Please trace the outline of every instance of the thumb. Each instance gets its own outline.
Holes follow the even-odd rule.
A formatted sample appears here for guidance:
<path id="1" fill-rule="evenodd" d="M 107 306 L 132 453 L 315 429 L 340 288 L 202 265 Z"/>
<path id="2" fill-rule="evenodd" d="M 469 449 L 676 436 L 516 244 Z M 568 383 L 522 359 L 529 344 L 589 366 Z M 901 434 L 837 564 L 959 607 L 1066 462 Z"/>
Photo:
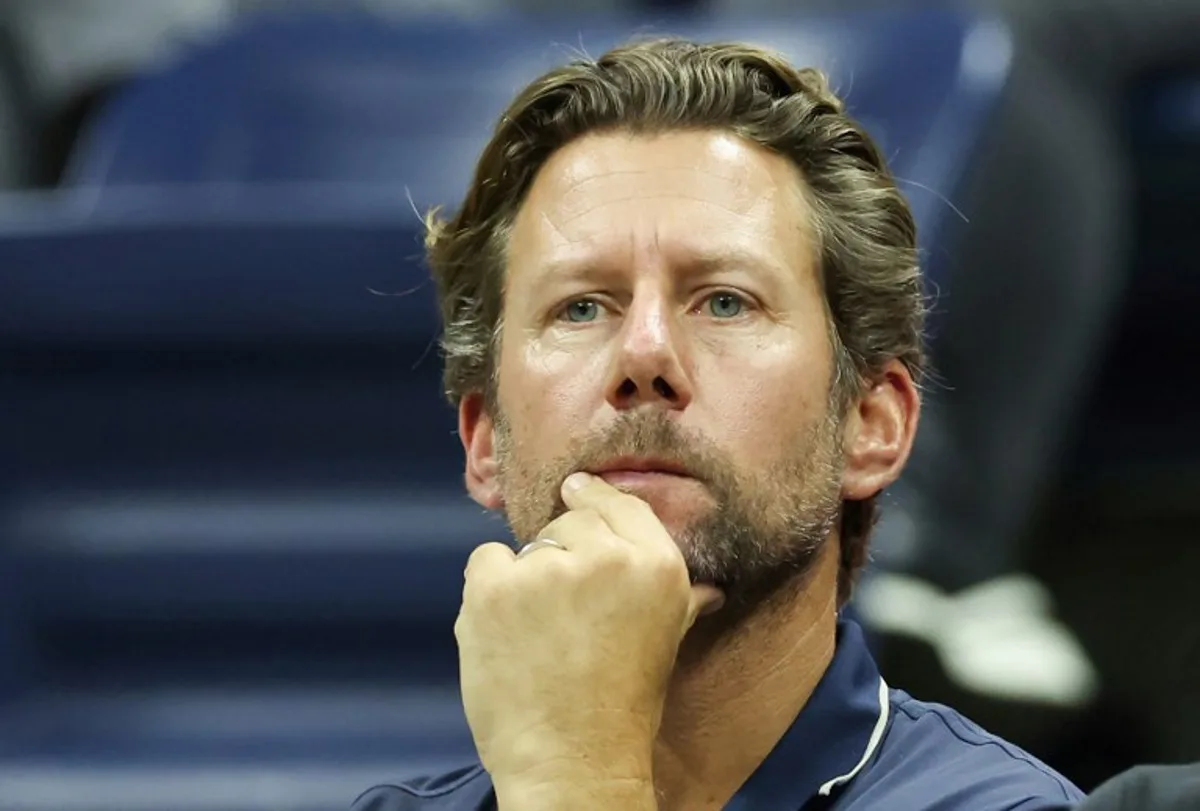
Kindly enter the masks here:
<path id="1" fill-rule="evenodd" d="M 686 627 L 690 629 L 698 617 L 714 613 L 723 607 L 725 600 L 724 591 L 714 586 L 706 584 L 694 584 L 691 588 Z"/>

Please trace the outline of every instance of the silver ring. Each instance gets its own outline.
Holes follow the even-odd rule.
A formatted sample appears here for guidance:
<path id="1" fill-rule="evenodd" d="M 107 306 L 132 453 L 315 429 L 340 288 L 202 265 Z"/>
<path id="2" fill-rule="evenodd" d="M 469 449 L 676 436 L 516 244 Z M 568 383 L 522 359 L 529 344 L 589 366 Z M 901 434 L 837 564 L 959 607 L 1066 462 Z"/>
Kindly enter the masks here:
<path id="1" fill-rule="evenodd" d="M 516 556 L 517 561 L 536 551 L 543 548 L 554 548 L 563 551 L 567 551 L 563 545 L 551 539 L 542 538 L 533 541 L 527 544 L 519 550 Z"/>

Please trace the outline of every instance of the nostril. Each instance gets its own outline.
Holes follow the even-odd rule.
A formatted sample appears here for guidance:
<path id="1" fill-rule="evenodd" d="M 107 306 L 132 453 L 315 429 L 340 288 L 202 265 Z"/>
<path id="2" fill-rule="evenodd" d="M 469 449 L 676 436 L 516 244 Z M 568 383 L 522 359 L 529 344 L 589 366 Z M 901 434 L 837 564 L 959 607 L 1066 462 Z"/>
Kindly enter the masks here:
<path id="1" fill-rule="evenodd" d="M 637 390 L 637 385 L 631 380 L 633 379 L 626 378 L 618 389 L 619 396 L 623 399 L 629 398 L 636 394 Z"/>
<path id="2" fill-rule="evenodd" d="M 655 378 L 653 384 L 654 392 L 665 399 L 672 400 L 676 399 L 676 393 L 666 380 L 660 376 Z"/>

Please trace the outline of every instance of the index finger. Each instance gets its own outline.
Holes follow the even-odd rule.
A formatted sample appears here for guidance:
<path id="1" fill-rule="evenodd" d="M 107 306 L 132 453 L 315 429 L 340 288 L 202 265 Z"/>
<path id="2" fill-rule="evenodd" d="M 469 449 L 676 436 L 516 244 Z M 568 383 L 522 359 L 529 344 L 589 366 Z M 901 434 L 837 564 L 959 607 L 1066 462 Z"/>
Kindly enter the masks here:
<path id="1" fill-rule="evenodd" d="M 587 508 L 595 510 L 618 536 L 635 543 L 662 541 L 670 542 L 674 548 L 673 540 L 648 504 L 635 496 L 620 491 L 598 476 L 579 471 L 566 478 L 561 491 L 564 502 L 571 510 Z"/>

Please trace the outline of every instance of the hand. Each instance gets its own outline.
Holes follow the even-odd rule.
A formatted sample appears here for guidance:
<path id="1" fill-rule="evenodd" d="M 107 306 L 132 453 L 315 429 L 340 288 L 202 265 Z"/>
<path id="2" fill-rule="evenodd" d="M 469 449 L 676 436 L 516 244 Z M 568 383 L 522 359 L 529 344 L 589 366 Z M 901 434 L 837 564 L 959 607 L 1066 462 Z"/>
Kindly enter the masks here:
<path id="1" fill-rule="evenodd" d="M 645 781 L 652 786 L 651 758 L 669 679 L 682 638 L 700 613 L 718 607 L 723 595 L 712 586 L 692 586 L 682 553 L 647 503 L 587 474 L 574 474 L 564 483 L 562 494 L 569 511 L 546 527 L 538 537 L 553 540 L 566 550 L 546 546 L 517 561 L 514 551 L 502 544 L 486 544 L 474 551 L 467 567 L 462 607 L 455 628 L 460 654 L 460 671 L 464 708 L 479 754 L 499 792 L 505 784 L 533 785 L 563 781 L 601 784 Z"/>

